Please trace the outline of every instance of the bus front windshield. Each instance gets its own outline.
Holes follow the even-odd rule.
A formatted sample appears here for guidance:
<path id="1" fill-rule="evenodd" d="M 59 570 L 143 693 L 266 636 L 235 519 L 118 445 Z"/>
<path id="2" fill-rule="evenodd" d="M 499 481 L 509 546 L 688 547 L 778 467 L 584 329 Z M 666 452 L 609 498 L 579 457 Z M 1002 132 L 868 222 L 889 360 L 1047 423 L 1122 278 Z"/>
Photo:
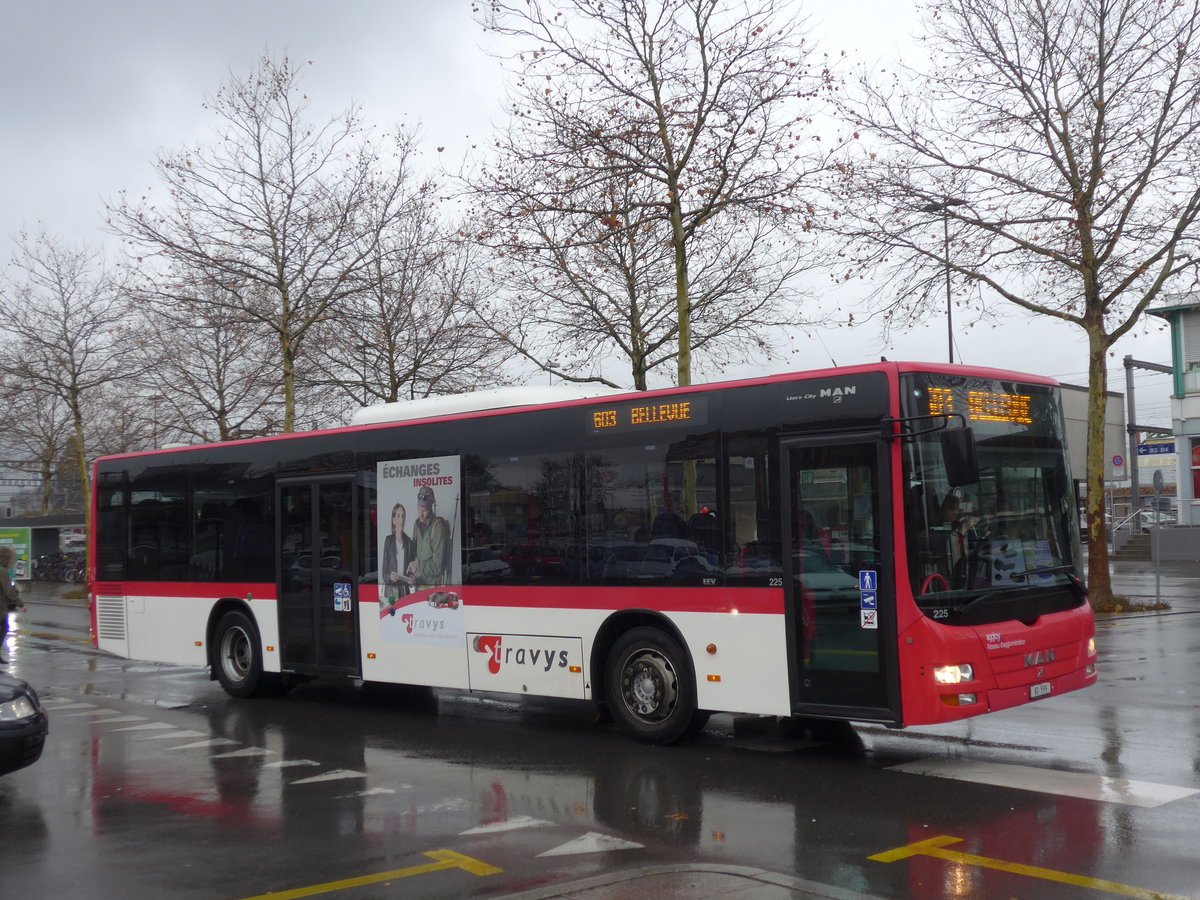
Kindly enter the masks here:
<path id="1" fill-rule="evenodd" d="M 1029 622 L 1044 614 L 1078 606 L 1086 600 L 1077 573 L 1078 530 L 1067 460 L 1059 395 L 1056 388 L 977 377 L 928 374 L 905 377 L 906 416 L 912 417 L 911 435 L 904 439 L 904 463 L 907 485 L 905 517 L 908 560 L 913 593 L 919 607 L 930 617 L 954 626 L 1016 620 Z M 955 484 L 937 430 L 944 423 L 960 427 L 964 421 L 974 431 L 979 480 Z"/>

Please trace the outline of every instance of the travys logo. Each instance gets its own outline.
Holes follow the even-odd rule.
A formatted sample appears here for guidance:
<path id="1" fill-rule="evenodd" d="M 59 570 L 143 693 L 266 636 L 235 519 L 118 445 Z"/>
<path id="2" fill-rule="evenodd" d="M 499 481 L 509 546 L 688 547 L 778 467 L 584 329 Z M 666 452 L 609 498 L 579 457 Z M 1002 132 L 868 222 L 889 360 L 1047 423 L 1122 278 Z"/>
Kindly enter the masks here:
<path id="1" fill-rule="evenodd" d="M 535 668 L 544 672 L 549 672 L 554 668 L 566 668 L 568 664 L 568 651 L 564 649 L 524 646 L 516 639 L 509 636 L 509 643 L 505 643 L 503 635 L 475 635 L 472 644 L 474 651 L 488 655 L 487 670 L 493 674 L 498 674 L 504 665 Z"/>
<path id="2" fill-rule="evenodd" d="M 400 617 L 408 634 L 412 634 L 416 628 L 425 633 L 435 633 L 445 629 L 445 621 L 438 619 L 417 618 L 413 613 L 405 613 Z"/>

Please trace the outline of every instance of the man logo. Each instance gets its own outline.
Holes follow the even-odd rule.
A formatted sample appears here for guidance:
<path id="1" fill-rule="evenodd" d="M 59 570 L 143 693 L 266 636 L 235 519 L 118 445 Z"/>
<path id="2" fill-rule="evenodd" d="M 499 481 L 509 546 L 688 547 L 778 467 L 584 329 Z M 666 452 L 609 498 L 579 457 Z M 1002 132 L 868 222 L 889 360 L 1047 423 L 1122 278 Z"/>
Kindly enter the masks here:
<path id="1" fill-rule="evenodd" d="M 1053 649 L 1043 651 L 1038 651 L 1034 653 L 1024 655 L 1024 663 L 1025 667 L 1043 666 L 1047 663 L 1056 661 L 1056 651 Z"/>

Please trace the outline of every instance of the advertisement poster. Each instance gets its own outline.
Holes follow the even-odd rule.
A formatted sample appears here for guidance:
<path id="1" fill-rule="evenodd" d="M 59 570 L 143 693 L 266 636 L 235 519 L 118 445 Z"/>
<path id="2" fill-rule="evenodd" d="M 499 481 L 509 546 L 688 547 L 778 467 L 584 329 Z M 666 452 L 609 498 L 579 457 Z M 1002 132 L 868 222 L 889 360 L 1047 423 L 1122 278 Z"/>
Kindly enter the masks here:
<path id="1" fill-rule="evenodd" d="M 15 580 L 27 580 L 31 578 L 31 530 L 26 527 L 0 529 L 0 545 L 12 546 L 16 554 L 16 560 L 10 571 L 11 577 Z"/>
<path id="2" fill-rule="evenodd" d="M 388 642 L 439 646 L 453 644 L 461 645 L 464 637 L 462 602 L 457 589 L 462 584 L 460 519 L 461 481 L 459 456 L 384 461 L 377 465 L 379 524 L 379 597 L 382 638 Z"/>

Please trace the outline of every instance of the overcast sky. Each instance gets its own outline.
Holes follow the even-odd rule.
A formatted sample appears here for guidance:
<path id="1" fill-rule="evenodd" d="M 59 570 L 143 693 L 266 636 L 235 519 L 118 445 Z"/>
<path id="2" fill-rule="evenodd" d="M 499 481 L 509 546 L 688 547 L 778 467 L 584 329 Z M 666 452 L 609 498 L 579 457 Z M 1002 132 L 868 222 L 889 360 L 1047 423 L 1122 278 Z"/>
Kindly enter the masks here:
<path id="1" fill-rule="evenodd" d="M 400 121 L 421 126 L 423 151 L 432 159 L 439 145 L 458 156 L 472 139 L 485 139 L 503 114 L 501 66 L 485 52 L 489 40 L 472 20 L 470 0 L 204 0 L 188 3 L 159 0 L 0 0 L 0 70 L 4 87 L 0 139 L 0 261 L 11 257 L 11 235 L 40 227 L 71 241 L 110 243 L 103 230 L 103 202 L 124 189 L 135 195 L 156 186 L 151 166 L 156 152 L 206 142 L 216 118 L 201 105 L 234 72 L 243 76 L 263 52 L 312 62 L 302 82 L 322 116 L 335 114 L 353 102 L 361 104 L 366 120 L 383 128 Z M 1016 317 L 1001 326 L 956 330 L 956 360 L 1030 371 L 1085 384 L 1086 350 L 1079 329 Z M 917 23 L 908 0 L 853 0 L 839 4 L 806 4 L 819 47 L 835 53 L 845 49 L 879 59 L 905 50 Z M 946 361 L 946 320 L 935 318 L 924 328 L 882 345 L 875 327 L 831 327 L 814 336 L 797 335 L 794 356 L 770 370 L 841 365 L 888 358 Z M 1170 364 L 1169 340 L 1162 330 L 1121 343 L 1110 369 L 1110 389 L 1124 391 L 1123 355 Z M 1169 421 L 1167 376 L 1139 375 L 1139 417 L 1145 425 Z M 829 305 L 852 306 L 855 295 L 829 295 Z"/>

